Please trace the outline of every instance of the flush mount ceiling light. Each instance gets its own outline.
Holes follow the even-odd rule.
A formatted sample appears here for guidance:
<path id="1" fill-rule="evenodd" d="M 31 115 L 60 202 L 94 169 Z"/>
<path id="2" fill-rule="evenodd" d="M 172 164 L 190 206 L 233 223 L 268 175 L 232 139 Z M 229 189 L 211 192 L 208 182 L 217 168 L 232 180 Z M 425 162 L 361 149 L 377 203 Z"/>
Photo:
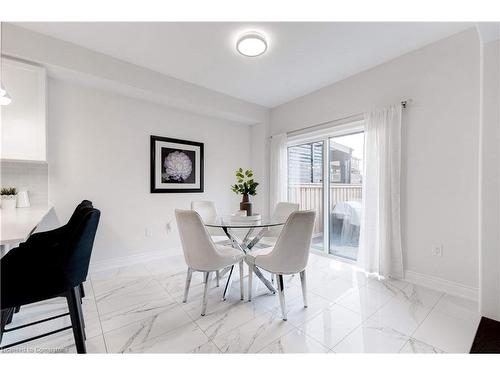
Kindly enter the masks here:
<path id="1" fill-rule="evenodd" d="M 10 96 L 5 89 L 3 85 L 3 84 L 0 83 L 0 105 L 6 105 L 10 104 L 12 100 Z"/>
<path id="2" fill-rule="evenodd" d="M 264 36 L 257 32 L 252 31 L 244 34 L 239 37 L 236 44 L 236 48 L 239 53 L 245 56 L 250 57 L 256 57 L 261 55 L 265 53 L 268 47 L 267 42 Z"/>

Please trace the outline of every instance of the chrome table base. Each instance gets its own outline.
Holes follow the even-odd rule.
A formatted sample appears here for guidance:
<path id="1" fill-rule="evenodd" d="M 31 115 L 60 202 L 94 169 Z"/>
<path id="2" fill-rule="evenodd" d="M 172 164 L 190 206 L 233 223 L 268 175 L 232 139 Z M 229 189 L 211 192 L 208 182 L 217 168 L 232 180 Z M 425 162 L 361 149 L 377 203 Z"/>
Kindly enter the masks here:
<path id="1" fill-rule="evenodd" d="M 250 228 L 242 241 L 238 239 L 238 237 L 230 232 L 227 227 L 222 227 L 226 235 L 231 241 L 233 248 L 237 249 L 245 253 L 249 252 L 262 238 L 268 230 L 267 228 L 262 228 L 256 236 L 251 240 L 249 240 L 255 228 Z M 276 293 L 276 290 L 271 282 L 264 277 L 262 273 L 257 267 L 254 266 L 249 269 L 249 273 L 253 271 L 255 274 L 273 294 Z M 226 298 L 226 294 L 230 288 L 229 288 L 231 281 L 232 271 L 232 267 L 226 283 L 223 298 L 224 301 Z M 243 290 L 243 284 L 239 287 Z M 240 267 L 240 274 L 242 273 L 242 269 Z M 243 300 L 243 294 L 242 297 Z"/>

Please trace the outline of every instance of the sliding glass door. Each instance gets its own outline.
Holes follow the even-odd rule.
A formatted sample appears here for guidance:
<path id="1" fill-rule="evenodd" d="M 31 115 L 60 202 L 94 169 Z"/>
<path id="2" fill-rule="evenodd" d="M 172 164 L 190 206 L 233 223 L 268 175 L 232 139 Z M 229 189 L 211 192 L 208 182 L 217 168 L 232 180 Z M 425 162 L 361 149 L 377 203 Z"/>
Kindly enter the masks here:
<path id="1" fill-rule="evenodd" d="M 324 164 L 323 160 L 325 145 L 325 141 L 319 141 L 295 145 L 288 148 L 288 202 L 298 203 L 301 210 L 316 210 L 316 221 L 313 233 L 312 248 L 323 251 L 325 239 L 324 234 L 323 216 L 324 204 Z"/>
<path id="2" fill-rule="evenodd" d="M 351 130 L 344 130 L 340 133 L 330 132 L 316 138 L 307 138 L 307 141 L 294 140 L 288 147 L 288 200 L 299 204 L 300 209 L 312 209 L 318 212 L 313 234 L 312 249 L 350 260 L 357 260 L 360 228 L 361 222 L 363 169 L 364 161 L 364 134 L 362 130 L 362 123 L 355 123 Z"/>
<path id="3" fill-rule="evenodd" d="M 329 138 L 329 245 L 329 253 L 344 258 L 352 260 L 357 260 L 361 220 L 362 198 L 364 133 L 360 132 L 353 134 L 333 137 Z"/>

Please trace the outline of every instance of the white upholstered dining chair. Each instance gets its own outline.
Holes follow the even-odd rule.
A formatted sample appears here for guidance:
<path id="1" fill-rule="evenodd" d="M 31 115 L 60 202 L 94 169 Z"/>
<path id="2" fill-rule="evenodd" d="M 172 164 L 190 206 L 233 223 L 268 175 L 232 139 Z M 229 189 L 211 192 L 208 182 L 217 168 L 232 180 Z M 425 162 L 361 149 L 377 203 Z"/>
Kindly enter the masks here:
<path id="1" fill-rule="evenodd" d="M 272 214 L 272 218 L 278 218 L 286 220 L 292 212 L 299 210 L 299 204 L 297 203 L 283 202 L 279 202 L 276 206 Z M 268 242 L 270 238 L 274 244 L 281 231 L 282 227 L 271 227 L 267 232 L 264 237 L 264 239 Z"/>
<path id="2" fill-rule="evenodd" d="M 273 217 L 277 217 L 288 218 L 289 215 L 293 212 L 298 210 L 299 208 L 299 204 L 297 203 L 285 202 L 279 202 L 276 206 L 274 210 L 272 215 Z"/>
<path id="3" fill-rule="evenodd" d="M 300 208 L 298 203 L 282 202 L 278 202 L 272 214 L 272 218 L 276 219 L 277 218 L 285 220 L 288 218 L 291 213 L 296 211 Z M 264 235 L 259 244 L 259 247 L 269 247 L 274 246 L 281 231 L 283 226 L 273 226 L 275 227 L 270 227 Z M 272 273 L 271 280 L 274 284 L 274 276 Z"/>
<path id="4" fill-rule="evenodd" d="M 191 201 L 191 210 L 195 211 L 199 214 L 202 219 L 204 223 L 209 222 L 217 218 L 217 212 L 215 204 L 213 201 Z M 206 227 L 206 229 L 216 244 L 230 246 L 231 242 L 227 238 L 224 232 L 220 228 L 212 227 Z M 217 286 L 219 286 L 220 271 L 218 269 L 215 274 Z"/>
<path id="5" fill-rule="evenodd" d="M 210 279 L 210 273 L 239 264 L 240 274 L 240 287 L 241 299 L 244 300 L 243 279 L 243 264 L 244 254 L 240 251 L 231 247 L 215 244 L 206 229 L 200 216 L 196 211 L 190 210 L 182 210 L 176 209 L 175 213 L 180 236 L 184 255 L 188 268 L 183 301 L 185 303 L 187 299 L 193 271 L 204 272 L 204 291 L 201 315 L 204 316 L 206 312 Z"/>
<path id="6" fill-rule="evenodd" d="M 204 222 L 208 222 L 215 219 L 217 216 L 217 212 L 215 204 L 213 201 L 191 201 L 191 210 L 196 211 L 200 216 Z M 218 228 L 207 228 L 207 231 L 213 236 L 220 236 L 225 234 Z"/>
<path id="7" fill-rule="evenodd" d="M 253 268 L 256 267 L 263 269 L 277 276 L 277 281 L 278 293 L 282 312 L 283 320 L 287 320 L 286 308 L 284 290 L 283 275 L 295 274 L 300 273 L 304 306 L 307 307 L 307 294 L 305 269 L 307 265 L 315 219 L 315 211 L 295 211 L 290 214 L 280 234 L 274 247 L 261 249 L 247 254 L 245 260 L 248 264 L 250 269 L 249 273 L 248 300 L 251 301 Z"/>

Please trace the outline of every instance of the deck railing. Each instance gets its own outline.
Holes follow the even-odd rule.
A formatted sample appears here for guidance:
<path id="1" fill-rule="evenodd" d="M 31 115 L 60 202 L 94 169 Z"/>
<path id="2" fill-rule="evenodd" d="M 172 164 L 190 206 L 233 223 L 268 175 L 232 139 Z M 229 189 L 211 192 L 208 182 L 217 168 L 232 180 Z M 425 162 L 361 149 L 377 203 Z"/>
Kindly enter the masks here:
<path id="1" fill-rule="evenodd" d="M 315 210 L 317 214 L 317 217 L 314 230 L 314 234 L 318 234 L 323 232 L 323 183 L 311 183 L 309 184 L 297 184 L 289 185 L 288 192 L 288 199 L 290 202 L 299 203 L 301 210 Z M 329 198 L 330 213 L 338 202 L 347 201 L 358 201 L 362 199 L 362 188 L 361 184 L 331 184 Z"/>

